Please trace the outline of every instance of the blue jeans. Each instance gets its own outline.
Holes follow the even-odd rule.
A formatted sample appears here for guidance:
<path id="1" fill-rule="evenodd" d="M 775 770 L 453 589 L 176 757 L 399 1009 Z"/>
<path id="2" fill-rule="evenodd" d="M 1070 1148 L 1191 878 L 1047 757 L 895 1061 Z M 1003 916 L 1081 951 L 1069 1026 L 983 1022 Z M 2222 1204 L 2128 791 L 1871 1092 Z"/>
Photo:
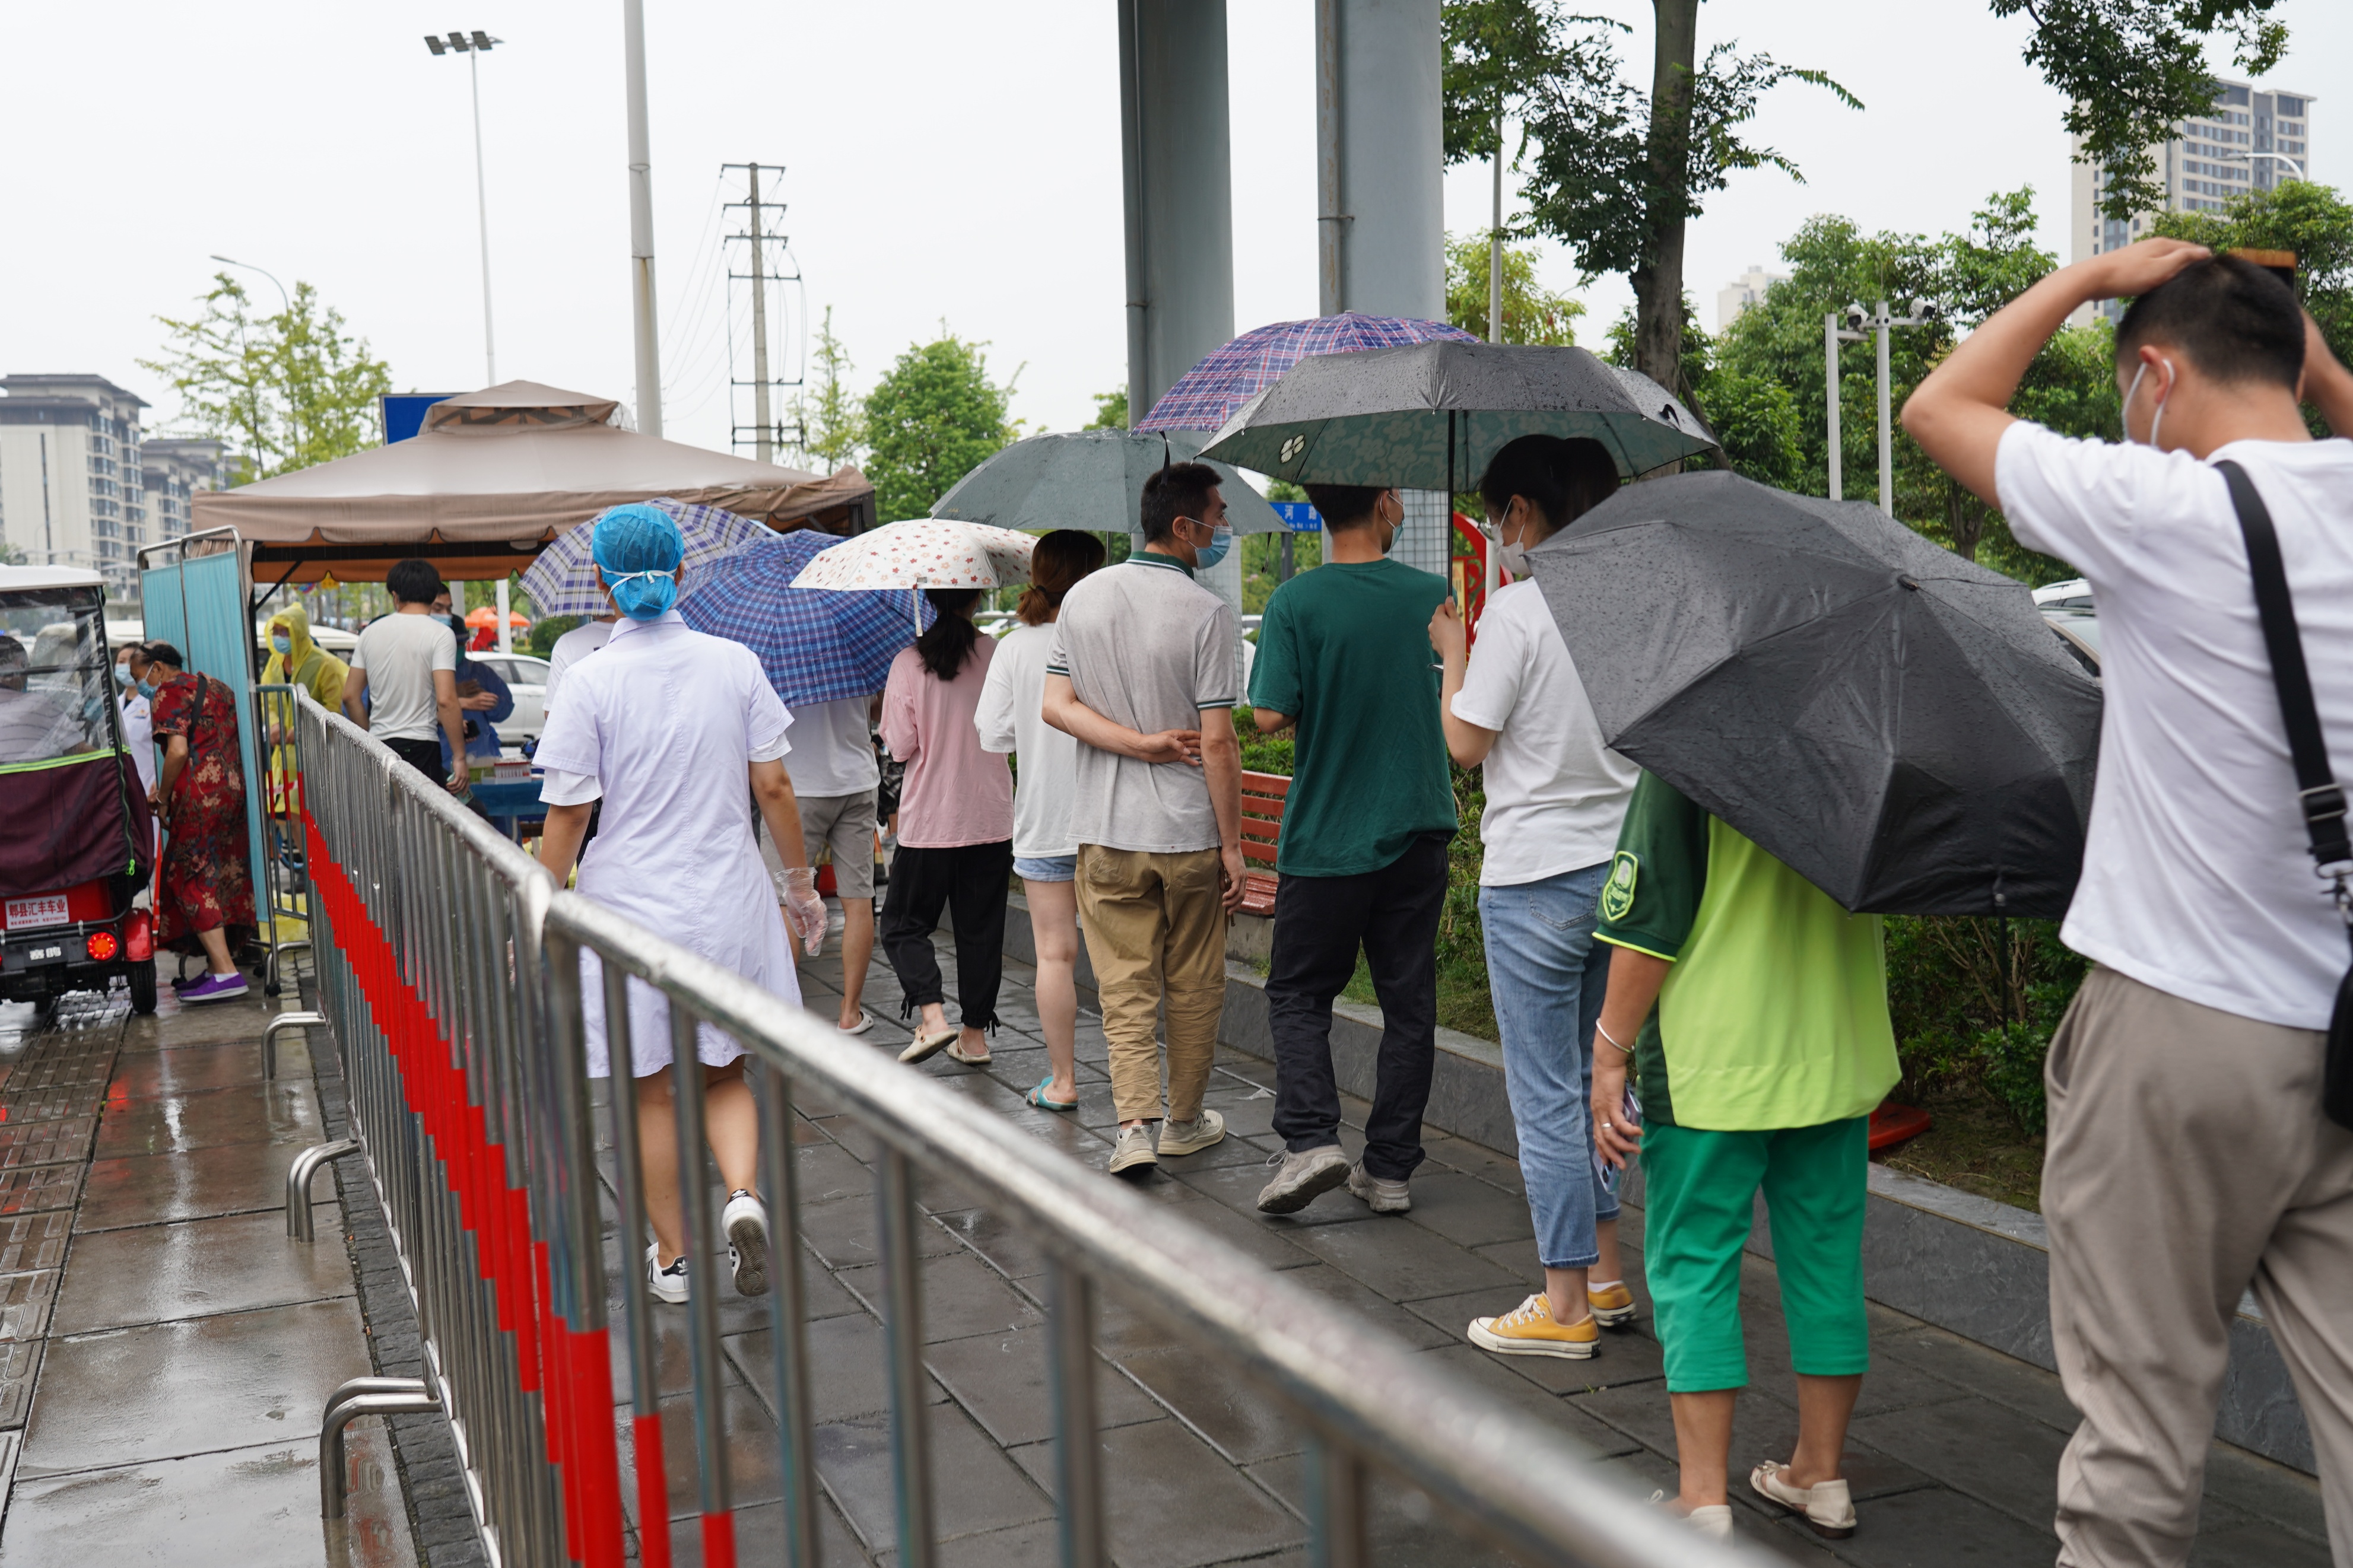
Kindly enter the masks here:
<path id="1" fill-rule="evenodd" d="M 1547 1268 L 1589 1268 L 1598 1259 L 1596 1224 L 1618 1215 L 1619 1201 L 1597 1173 L 1589 1120 L 1592 1038 L 1602 1007 L 1611 949 L 1595 941 L 1599 898 L 1610 867 L 1607 861 L 1529 883 L 1481 889 L 1479 900 L 1493 1005 L 1501 1034 L 1507 1089 L 1517 1133 L 1519 1158 L 1542 1262 Z"/>

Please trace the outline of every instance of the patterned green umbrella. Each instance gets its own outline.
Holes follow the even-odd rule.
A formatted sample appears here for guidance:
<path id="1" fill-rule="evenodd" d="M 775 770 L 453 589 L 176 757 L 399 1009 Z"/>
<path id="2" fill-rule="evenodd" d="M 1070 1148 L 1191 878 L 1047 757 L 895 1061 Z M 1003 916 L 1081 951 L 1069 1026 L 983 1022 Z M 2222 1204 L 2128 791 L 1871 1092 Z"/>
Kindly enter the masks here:
<path id="1" fill-rule="evenodd" d="M 1689 409 L 1645 375 L 1608 364 L 1583 349 L 1440 341 L 1343 354 L 1310 356 L 1240 409 L 1203 450 L 1204 457 L 1296 482 L 1383 485 L 1457 492 L 1472 488 L 1493 454 L 1511 440 L 1531 433 L 1597 439 L 1610 450 L 1624 476 L 1636 476 L 1715 447 L 1715 438 Z"/>

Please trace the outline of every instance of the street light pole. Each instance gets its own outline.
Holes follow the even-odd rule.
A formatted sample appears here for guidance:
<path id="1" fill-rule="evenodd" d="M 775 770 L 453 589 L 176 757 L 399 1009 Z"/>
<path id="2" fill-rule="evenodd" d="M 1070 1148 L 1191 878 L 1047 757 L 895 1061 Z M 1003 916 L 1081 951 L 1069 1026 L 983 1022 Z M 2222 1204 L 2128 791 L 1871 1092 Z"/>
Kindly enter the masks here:
<path id="1" fill-rule="evenodd" d="M 1842 446 L 1839 350 L 1840 342 L 1863 341 L 1861 331 L 1841 330 L 1838 312 L 1825 314 L 1825 340 L 1828 495 L 1831 500 L 1842 500 Z M 1860 325 L 1860 310 L 1849 314 Z"/>
<path id="2" fill-rule="evenodd" d="M 659 437 L 662 434 L 661 391 L 659 363 L 656 297 L 654 288 L 654 245 L 650 195 L 650 163 L 645 62 L 643 0 L 623 0 L 625 32 L 625 67 L 636 368 L 638 429 L 645 435 Z"/>
<path id="3" fill-rule="evenodd" d="M 282 283 L 265 268 L 215 254 L 209 258 L 227 266 L 257 272 L 272 282 L 280 293 L 284 319 L 290 328 L 292 321 L 290 299 Z M 299 458 L 300 446 L 299 405 L 292 395 L 292 387 L 290 382 L 288 400 L 288 418 L 293 451 L 290 455 Z"/>
<path id="4" fill-rule="evenodd" d="M 1879 469 L 1879 500 L 1882 510 L 1894 517 L 1890 360 L 1890 330 L 1896 326 L 1933 325 L 1943 320 L 1939 308 L 1932 301 L 1915 299 L 1912 316 L 1891 316 L 1886 301 L 1881 300 L 1868 314 L 1860 304 L 1850 305 L 1844 314 L 1846 328 L 1841 330 L 1839 312 L 1825 315 L 1825 335 L 1829 497 L 1834 500 L 1842 500 L 1841 419 L 1838 346 L 1841 342 L 1863 342 L 1865 327 L 1872 329 L 1876 340 L 1875 384 Z"/>
<path id="5" fill-rule="evenodd" d="M 502 42 L 478 29 L 470 34 L 452 30 L 445 38 L 427 35 L 425 40 L 431 53 L 438 58 L 450 50 L 466 55 L 469 60 L 477 168 L 478 225 L 481 268 L 487 384 L 497 385 L 490 253 L 488 243 L 486 179 L 479 87 L 479 56 Z"/>

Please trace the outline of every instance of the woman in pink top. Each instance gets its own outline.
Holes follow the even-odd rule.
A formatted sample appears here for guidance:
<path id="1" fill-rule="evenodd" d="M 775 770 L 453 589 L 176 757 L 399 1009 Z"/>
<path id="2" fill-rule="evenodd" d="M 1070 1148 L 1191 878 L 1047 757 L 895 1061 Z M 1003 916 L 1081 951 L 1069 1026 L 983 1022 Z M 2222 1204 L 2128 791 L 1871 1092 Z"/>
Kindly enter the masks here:
<path id="1" fill-rule="evenodd" d="M 1013 789 L 1005 756 L 982 751 L 974 720 L 996 644 L 980 634 L 971 618 L 982 595 L 976 590 L 926 590 L 937 618 L 892 664 L 884 695 L 880 734 L 892 755 L 907 765 L 898 815 L 899 847 L 892 867 L 879 938 L 902 987 L 902 1016 L 921 1013 L 913 1041 L 899 1059 L 921 1061 L 945 1047 L 957 1061 L 978 1065 L 991 1059 L 985 1033 L 994 1029 L 1012 853 Z M 952 913 L 962 1029 L 945 1023 L 942 976 L 931 939 L 944 906 Z"/>

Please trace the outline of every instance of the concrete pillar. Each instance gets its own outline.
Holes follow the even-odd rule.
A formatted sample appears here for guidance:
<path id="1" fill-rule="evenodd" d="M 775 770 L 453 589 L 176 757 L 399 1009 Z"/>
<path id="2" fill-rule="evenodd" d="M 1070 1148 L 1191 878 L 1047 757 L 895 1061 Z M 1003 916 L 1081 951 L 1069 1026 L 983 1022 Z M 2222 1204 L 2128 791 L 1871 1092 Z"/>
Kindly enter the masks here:
<path id="1" fill-rule="evenodd" d="M 1174 381 L 1235 334 L 1226 0 L 1119 0 L 1130 406 L 1131 421 L 1140 419 Z M 1198 577 L 1240 613 L 1240 542 L 1225 561 Z"/>
<path id="2" fill-rule="evenodd" d="M 1444 321 L 1442 88 L 1440 0 L 1316 0 L 1319 208 L 1319 300 L 1324 315 L 1351 310 L 1383 316 Z M 1407 520 L 1392 552 L 1396 558 L 1444 576 L 1451 552 L 1450 501 L 1440 491 L 1408 493 Z"/>

